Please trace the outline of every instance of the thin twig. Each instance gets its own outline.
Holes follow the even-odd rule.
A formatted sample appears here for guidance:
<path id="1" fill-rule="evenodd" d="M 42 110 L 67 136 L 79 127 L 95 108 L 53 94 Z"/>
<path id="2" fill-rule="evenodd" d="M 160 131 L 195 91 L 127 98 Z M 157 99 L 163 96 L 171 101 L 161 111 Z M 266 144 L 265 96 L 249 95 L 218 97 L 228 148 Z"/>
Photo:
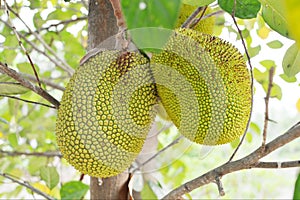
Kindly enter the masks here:
<path id="1" fill-rule="evenodd" d="M 249 54 L 241 31 L 239 27 L 235 18 L 236 2 L 236 0 L 234 0 L 234 5 L 231 16 L 235 25 L 237 29 L 243 45 L 247 58 L 250 69 L 250 73 L 251 81 L 250 85 L 251 89 L 251 101 L 249 118 L 247 123 L 245 131 L 237 147 L 230 158 L 228 162 L 232 161 L 237 152 L 241 146 L 245 138 L 251 120 L 253 108 L 253 104 L 254 86 L 254 81 L 253 68 L 251 63 L 251 59 Z"/>
<path id="2" fill-rule="evenodd" d="M 6 151 L 0 150 L 0 154 L 4 154 L 6 156 L 13 156 L 11 157 L 19 156 L 23 156 L 21 155 L 28 156 L 45 157 L 57 157 L 62 158 L 62 155 L 58 152 L 27 152 L 11 151 Z"/>
<path id="3" fill-rule="evenodd" d="M 27 58 L 29 61 L 35 76 L 37 80 L 37 82 L 40 88 L 41 88 L 41 85 L 38 74 L 34 65 L 32 61 L 31 57 L 30 57 L 28 52 L 24 46 L 17 31 L 16 30 L 15 26 L 13 24 L 10 19 L 9 10 L 9 6 L 7 4 L 6 0 L 4 0 L 4 5 L 5 9 L 8 19 L 9 20 L 7 20 L 10 25 L 11 26 L 14 33 L 18 41 L 19 45 L 27 57 Z"/>
<path id="4" fill-rule="evenodd" d="M 10 180 L 13 182 L 18 184 L 27 188 L 33 192 L 42 196 L 46 199 L 51 200 L 55 200 L 55 198 L 54 198 L 50 196 L 49 196 L 43 192 L 30 185 L 30 184 L 24 181 L 22 182 L 18 180 L 11 175 L 5 173 L 1 173 L 0 171 L 0 176 L 1 176 Z"/>
<path id="5" fill-rule="evenodd" d="M 50 80 L 45 78 L 41 78 L 40 80 L 42 84 L 44 84 L 55 89 L 57 89 L 61 91 L 64 91 L 65 89 L 65 88 L 55 83 Z M 27 79 L 29 79 L 31 81 L 36 81 L 36 79 L 34 78 L 35 77 L 29 74 L 21 73 L 20 74 Z"/>
<path id="6" fill-rule="evenodd" d="M 21 101 L 32 104 L 39 105 L 51 108 L 56 109 L 56 107 L 46 104 L 39 102 L 32 101 L 24 99 L 14 96 L 8 95 L 4 95 L 0 94 L 0 97 L 5 97 L 18 100 Z"/>
<path id="7" fill-rule="evenodd" d="M 185 19 L 187 20 L 181 25 L 181 28 L 184 28 L 189 27 L 189 26 L 196 16 L 200 13 L 203 8 L 204 7 L 199 7 L 187 18 L 189 19 Z"/>
<path id="8" fill-rule="evenodd" d="M 267 133 L 268 124 L 269 118 L 269 102 L 271 91 L 273 84 L 274 68 L 275 67 L 271 67 L 269 71 L 269 81 L 266 95 L 265 100 L 265 114 L 264 125 L 263 132 L 262 147 L 264 148 L 266 143 Z"/>
<path id="9" fill-rule="evenodd" d="M 193 22 L 193 24 L 191 24 L 190 28 L 192 28 L 196 26 L 200 21 L 203 17 L 208 7 L 206 5 L 204 8 L 203 6 L 202 12 L 199 18 L 195 19 Z"/>
<path id="10" fill-rule="evenodd" d="M 225 12 L 223 10 L 220 10 L 207 14 L 200 19 L 203 20 L 213 16 L 216 16 L 221 14 Z"/>
<path id="11" fill-rule="evenodd" d="M 65 26 L 71 23 L 77 22 L 78 21 L 87 20 L 87 16 L 82 16 L 84 17 L 78 17 L 74 19 L 70 19 L 58 22 L 58 23 L 51 24 L 46 27 L 43 27 L 36 30 L 35 32 L 39 32 L 45 30 L 49 31 L 49 29 L 53 27 L 57 28 L 60 25 L 66 25 L 63 27 L 67 27 Z"/>
<path id="12" fill-rule="evenodd" d="M 23 86 L 31 90 L 39 95 L 55 106 L 58 110 L 58 108 L 60 104 L 56 99 L 44 90 L 41 88 L 34 85 L 30 82 L 22 77 L 19 73 L 12 69 L 7 66 L 7 64 L 4 64 L 0 62 L 0 72 L 6 74 L 17 81 Z"/>
<path id="13" fill-rule="evenodd" d="M 300 137 L 300 125 L 298 124 L 293 126 L 293 127 L 283 134 L 279 136 L 272 141 L 267 144 L 263 152 L 261 146 L 253 152 L 243 158 L 236 161 L 228 162 L 200 176 L 180 186 L 169 193 L 162 199 L 176 199 L 185 194 L 204 185 L 208 184 L 214 181 L 216 177 L 221 176 L 238 171 L 246 169 L 256 168 L 258 166 L 262 167 L 265 163 L 259 165 L 259 160 L 264 157 L 268 155 L 272 152 L 294 140 Z M 289 162 L 289 166 L 286 162 L 286 167 L 295 167 L 299 166 L 299 160 L 294 163 Z M 281 167 L 284 166 L 282 162 Z M 266 165 L 271 165 L 270 163 Z M 275 167 L 270 167 L 273 168 Z"/>
<path id="14" fill-rule="evenodd" d="M 18 32 L 19 36 L 23 39 L 24 39 L 26 43 L 32 46 L 34 50 L 35 50 L 39 53 L 40 53 L 46 57 L 58 67 L 65 71 L 69 71 L 68 70 L 62 63 L 57 61 L 57 59 L 53 58 L 44 51 L 40 50 L 34 43 L 26 38 L 25 35 L 22 34 Z M 8 23 L 0 18 L 1 23 L 2 22 L 11 29 L 13 29 Z M 68 73 L 69 75 L 70 77 L 70 73 Z"/>
<path id="15" fill-rule="evenodd" d="M 57 55 L 55 51 L 51 48 L 39 34 L 31 30 L 31 29 L 19 15 L 19 14 L 14 11 L 13 9 L 8 6 L 9 11 L 15 15 L 25 26 L 31 34 L 35 36 L 35 37 L 45 48 L 47 50 L 55 57 L 55 59 L 59 60 L 64 66 L 65 71 L 71 76 L 74 72 L 74 69 L 70 66 L 62 59 Z"/>
<path id="16" fill-rule="evenodd" d="M 171 147 L 179 142 L 183 137 L 184 136 L 180 136 L 177 138 L 168 145 L 159 151 L 154 155 L 148 159 L 144 162 L 142 163 L 136 168 L 132 171 L 132 174 L 143 167 L 144 166 L 159 155 Z"/>

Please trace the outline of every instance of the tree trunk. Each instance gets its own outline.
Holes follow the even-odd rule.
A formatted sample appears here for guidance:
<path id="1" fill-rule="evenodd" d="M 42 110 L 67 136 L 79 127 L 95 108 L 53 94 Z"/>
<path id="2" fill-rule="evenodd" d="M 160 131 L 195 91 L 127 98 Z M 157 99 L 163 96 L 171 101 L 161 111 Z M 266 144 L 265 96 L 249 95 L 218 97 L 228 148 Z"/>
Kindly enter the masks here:
<path id="1" fill-rule="evenodd" d="M 111 36 L 117 33 L 118 29 L 116 21 L 112 7 L 109 0 L 90 0 L 89 3 L 88 26 L 88 50 L 92 49 L 98 46 L 101 42 L 105 40 Z M 128 191 L 127 187 L 129 178 L 129 173 L 123 173 L 119 175 L 109 178 L 102 179 L 102 184 L 99 184 L 98 178 L 90 177 L 90 195 L 91 199 L 128 199 Z"/>

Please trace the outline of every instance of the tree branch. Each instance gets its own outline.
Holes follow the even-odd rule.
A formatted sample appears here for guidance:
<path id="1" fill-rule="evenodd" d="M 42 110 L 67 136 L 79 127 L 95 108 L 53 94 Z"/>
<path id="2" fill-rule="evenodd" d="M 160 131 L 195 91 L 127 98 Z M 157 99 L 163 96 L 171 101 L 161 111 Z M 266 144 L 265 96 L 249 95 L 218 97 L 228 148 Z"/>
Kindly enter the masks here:
<path id="1" fill-rule="evenodd" d="M 8 20 L 7 20 L 10 25 L 11 26 L 14 33 L 18 41 L 19 45 L 27 57 L 27 58 L 29 61 L 35 76 L 38 84 L 41 89 L 41 85 L 38 74 L 34 65 L 32 61 L 31 57 L 30 57 L 28 52 L 24 46 L 17 31 L 16 30 L 15 26 L 13 24 L 10 19 L 9 10 L 9 9 L 11 10 L 9 6 L 7 4 L 6 0 L 4 0 L 4 5 L 6 13 L 8 17 Z"/>
<path id="2" fill-rule="evenodd" d="M 32 48 L 38 52 L 39 53 L 43 55 L 48 58 L 48 59 L 58 67 L 65 71 L 68 72 L 69 75 L 69 77 L 72 73 L 73 75 L 74 70 L 72 69 L 73 71 L 69 71 L 69 73 L 68 71 L 69 69 L 55 58 L 53 58 L 44 51 L 40 50 L 34 43 L 26 38 L 25 35 L 22 34 L 18 32 L 19 36 L 24 40 L 25 40 L 25 42 L 32 46 Z M 7 22 L 0 18 L 1 23 L 2 22 L 7 26 L 12 29 L 13 29 Z"/>
<path id="3" fill-rule="evenodd" d="M 46 199 L 50 200 L 54 200 L 56 199 L 52 197 L 35 188 L 28 183 L 24 181 L 22 182 L 18 180 L 12 176 L 8 174 L 2 173 L 0 171 L 0 176 L 1 176 L 10 180 L 13 181 L 13 182 L 18 184 L 27 188 L 33 192 L 42 196 Z"/>
<path id="4" fill-rule="evenodd" d="M 37 40 L 41 42 L 41 43 L 47 51 L 48 50 L 55 58 L 55 59 L 59 60 L 64 66 L 65 71 L 71 76 L 74 72 L 74 69 L 70 66 L 54 52 L 54 51 L 44 40 L 39 34 L 31 30 L 31 29 L 19 15 L 19 14 L 12 9 L 8 6 L 9 11 L 15 15 L 25 26 L 32 35 L 34 35 Z"/>
<path id="5" fill-rule="evenodd" d="M 8 95 L 4 95 L 0 94 L 0 97 L 5 97 L 18 100 L 21 101 L 32 104 L 39 105 L 47 107 L 56 109 L 56 107 L 46 104 L 39 102 L 32 101 L 24 99 L 14 96 Z"/>
<path id="6" fill-rule="evenodd" d="M 260 162 L 253 168 L 266 168 L 270 169 L 274 168 L 276 169 L 285 168 L 300 167 L 300 160 L 296 161 L 292 161 L 282 162 Z"/>
<path id="7" fill-rule="evenodd" d="M 274 67 L 271 67 L 269 71 L 269 82 L 267 90 L 267 93 L 265 99 L 265 114 L 264 125 L 263 134 L 262 147 L 264 148 L 266 143 L 267 133 L 268 124 L 269 118 L 269 101 L 272 87 L 273 81 L 274 71 Z"/>
<path id="8" fill-rule="evenodd" d="M 65 90 L 65 88 L 55 83 L 48 79 L 44 78 L 40 78 L 41 83 L 53 88 L 58 90 L 63 91 Z M 30 80 L 31 81 L 35 82 L 37 81 L 34 76 L 30 75 L 31 74 L 20 73 L 22 76 Z"/>
<path id="9" fill-rule="evenodd" d="M 239 160 L 235 161 L 228 162 L 186 183 L 175 189 L 165 196 L 163 199 L 176 199 L 185 194 L 190 192 L 195 189 L 214 181 L 217 177 L 221 177 L 227 174 L 237 171 L 245 169 L 249 169 L 258 167 L 263 168 L 263 166 L 269 166 L 274 165 L 274 163 L 270 164 L 270 163 L 267 164 L 263 162 L 259 162 L 259 160 L 277 149 L 290 142 L 300 137 L 300 127 L 299 123 L 293 127 L 286 132 L 267 144 L 266 144 L 265 148 L 260 147 L 253 152 L 247 156 Z M 293 163 L 289 162 L 284 164 L 284 166 L 288 166 L 294 167 L 299 166 L 299 161 L 293 161 Z M 278 162 L 277 165 L 278 167 Z M 281 166 L 282 168 L 282 163 Z"/>
<path id="10" fill-rule="evenodd" d="M 60 104 L 56 99 L 44 90 L 41 88 L 34 85 L 30 82 L 22 77 L 19 73 L 12 69 L 7 66 L 7 64 L 2 64 L 4 63 L 0 62 L 0 72 L 6 74 L 11 77 L 17 81 L 23 86 L 31 90 L 45 99 L 52 104 L 58 109 L 58 108 Z"/>
<path id="11" fill-rule="evenodd" d="M 21 156 L 23 155 L 28 156 L 45 157 L 57 157 L 62 158 L 62 155 L 58 152 L 27 152 L 11 151 L 6 151 L 0 150 L 0 154 L 4 154 L 6 156 L 13 156 L 11 157 L 17 156 Z"/>

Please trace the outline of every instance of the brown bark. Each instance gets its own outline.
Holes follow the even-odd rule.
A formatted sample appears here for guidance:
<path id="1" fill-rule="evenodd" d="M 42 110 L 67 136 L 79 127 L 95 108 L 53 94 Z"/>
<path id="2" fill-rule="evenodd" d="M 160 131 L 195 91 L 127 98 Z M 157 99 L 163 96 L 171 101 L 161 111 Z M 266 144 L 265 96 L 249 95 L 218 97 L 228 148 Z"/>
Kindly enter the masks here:
<path id="1" fill-rule="evenodd" d="M 111 36 L 117 33 L 118 29 L 117 24 L 112 7 L 109 0 L 90 0 L 89 3 L 88 28 L 88 50 L 92 49 L 98 46 L 102 42 Z M 117 176 L 103 179 L 101 185 L 99 185 L 98 178 L 91 177 L 90 182 L 90 194 L 91 199 L 127 199 L 128 195 L 128 191 L 127 187 L 128 183 L 129 175 L 128 173 L 124 173 Z"/>
<path id="2" fill-rule="evenodd" d="M 118 29 L 117 25 L 117 21 L 114 15 L 114 13 L 113 9 L 109 0 L 90 0 L 89 3 L 88 25 L 88 50 L 94 48 L 102 42 L 111 36 L 117 33 Z"/>

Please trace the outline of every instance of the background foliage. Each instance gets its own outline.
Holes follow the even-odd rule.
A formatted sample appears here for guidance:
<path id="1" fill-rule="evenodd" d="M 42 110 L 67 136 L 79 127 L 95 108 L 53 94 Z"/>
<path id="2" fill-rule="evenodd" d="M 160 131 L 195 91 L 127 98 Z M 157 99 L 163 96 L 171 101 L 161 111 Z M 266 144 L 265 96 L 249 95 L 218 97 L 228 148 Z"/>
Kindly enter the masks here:
<path id="1" fill-rule="evenodd" d="M 255 81 L 254 112 L 246 140 L 238 156 L 242 156 L 250 152 L 260 144 L 263 122 L 264 107 L 263 100 L 267 89 L 269 69 L 276 66 L 273 88 L 271 92 L 271 119 L 277 122 L 270 125 L 268 139 L 272 139 L 298 121 L 300 116 L 299 76 L 300 66 L 299 46 L 291 39 L 299 40 L 298 35 L 299 25 L 295 25 L 300 8 L 299 3 L 294 6 L 289 5 L 294 1 L 266 0 L 237 0 L 234 12 L 246 43 L 252 62 Z M 13 31 L 13 25 L 20 35 L 23 44 L 33 61 L 45 89 L 56 98 L 60 99 L 70 75 L 86 52 L 87 40 L 87 2 L 83 1 L 41 0 L 16 0 L 7 2 L 11 9 L 9 19 L 2 4 L 0 12 L 0 61 L 22 73 L 28 79 L 34 82 L 33 71 Z M 89 188 L 86 176 L 81 182 L 80 175 L 60 157 L 55 140 L 55 130 L 56 110 L 37 104 L 32 104 L 11 98 L 11 96 L 48 104 L 41 97 L 21 86 L 8 76 L 0 74 L 0 172 L 12 175 L 17 179 L 26 182 L 52 197 L 69 199 L 87 197 Z M 156 198 L 161 197 L 173 188 L 227 161 L 239 141 L 235 141 L 229 145 L 207 148 L 189 142 L 184 139 L 153 160 L 157 170 L 148 174 L 148 178 L 144 176 L 145 184 L 137 179 L 134 189 L 139 188 L 143 198 Z M 223 178 L 226 194 L 225 198 L 273 198 L 278 197 L 285 198 L 300 197 L 299 178 L 295 169 L 270 170 L 254 170 L 232 174 Z M 156 1 L 122 0 L 122 6 L 129 29 L 145 27 L 160 27 L 172 29 L 176 21 L 181 1 Z M 234 6 L 233 0 L 184 0 L 185 3 L 198 6 L 210 5 L 217 14 L 214 35 L 227 39 L 244 52 L 239 35 L 230 16 Z M 0 176 L 0 198 L 32 198 L 32 192 L 21 185 L 14 183 Z M 299 141 L 295 141 L 267 159 L 273 160 L 292 160 L 299 159 Z M 187 194 L 185 198 L 215 198 L 219 196 L 215 185 L 209 185 Z M 162 149 L 180 135 L 175 128 L 171 127 L 158 135 L 159 144 L 157 150 Z M 166 126 L 166 122 L 158 118 L 156 122 L 158 127 Z M 153 37 L 150 41 L 160 38 Z"/>

